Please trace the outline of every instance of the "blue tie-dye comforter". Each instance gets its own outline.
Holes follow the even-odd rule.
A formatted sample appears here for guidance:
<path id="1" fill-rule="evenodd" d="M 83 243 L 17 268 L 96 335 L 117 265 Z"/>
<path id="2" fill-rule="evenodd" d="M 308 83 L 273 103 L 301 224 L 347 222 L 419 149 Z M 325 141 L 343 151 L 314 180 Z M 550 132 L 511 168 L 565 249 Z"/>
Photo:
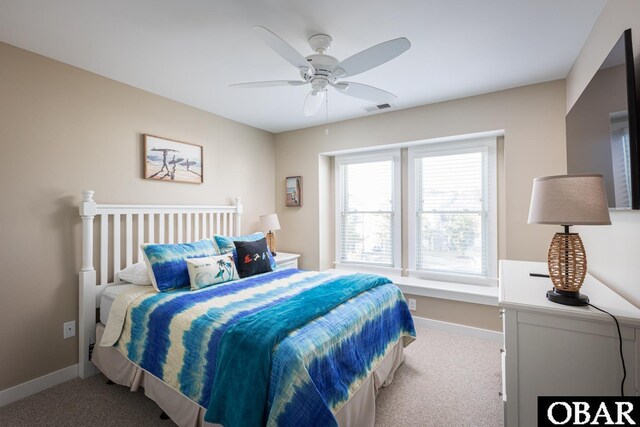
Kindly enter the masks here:
<path id="1" fill-rule="evenodd" d="M 392 284 L 385 284 L 362 293 L 289 334 L 273 350 L 265 418 L 267 425 L 289 426 L 312 425 L 336 425 L 333 414 L 343 406 L 389 350 L 402 338 L 407 345 L 415 335 L 412 319 L 400 290 Z M 142 296 L 131 305 L 117 347 L 130 360 L 204 407 L 208 407 L 216 374 L 215 370 L 221 337 L 228 328 L 250 315 L 286 302 L 297 295 L 336 278 L 327 274 L 288 269 L 214 286 L 197 291 L 180 290 Z"/>

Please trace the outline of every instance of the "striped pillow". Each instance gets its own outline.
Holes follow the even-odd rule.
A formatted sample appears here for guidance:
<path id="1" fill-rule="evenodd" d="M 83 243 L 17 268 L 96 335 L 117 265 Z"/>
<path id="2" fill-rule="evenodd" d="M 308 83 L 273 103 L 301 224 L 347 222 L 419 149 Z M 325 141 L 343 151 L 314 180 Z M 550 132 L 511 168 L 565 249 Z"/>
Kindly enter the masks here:
<path id="1" fill-rule="evenodd" d="M 190 286 L 190 280 L 187 266 L 186 259 L 193 258 L 207 257 L 217 255 L 215 247 L 212 241 L 208 239 L 204 239 L 197 242 L 177 244 L 142 244 L 141 247 L 149 272 L 153 287 L 159 292 L 163 292 L 179 288 Z"/>

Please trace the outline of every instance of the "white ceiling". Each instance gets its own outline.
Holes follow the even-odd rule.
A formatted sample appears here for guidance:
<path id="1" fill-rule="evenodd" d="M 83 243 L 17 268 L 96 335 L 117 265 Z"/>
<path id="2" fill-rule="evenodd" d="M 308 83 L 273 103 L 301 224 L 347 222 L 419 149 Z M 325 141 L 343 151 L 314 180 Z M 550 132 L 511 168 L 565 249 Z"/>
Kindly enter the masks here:
<path id="1" fill-rule="evenodd" d="M 380 42 L 403 36 L 412 41 L 411 49 L 388 64 L 348 79 L 382 88 L 397 95 L 394 110 L 566 77 L 606 0 L 351 0 L 347 1 L 255 0 L 216 1 L 212 0 L 0 0 L 0 40 L 171 99 L 268 131 L 277 132 L 322 124 L 325 120 L 324 110 L 312 118 L 303 116 L 302 107 L 309 86 L 250 89 L 228 88 L 229 83 L 299 78 L 298 71 L 251 33 L 250 26 L 263 25 L 279 35 L 305 56 L 312 53 L 306 40 L 313 34 L 324 33 L 333 36 L 333 48 L 327 53 L 341 60 Z M 331 91 L 329 99 L 329 122 L 367 115 L 363 108 L 374 104 Z"/>

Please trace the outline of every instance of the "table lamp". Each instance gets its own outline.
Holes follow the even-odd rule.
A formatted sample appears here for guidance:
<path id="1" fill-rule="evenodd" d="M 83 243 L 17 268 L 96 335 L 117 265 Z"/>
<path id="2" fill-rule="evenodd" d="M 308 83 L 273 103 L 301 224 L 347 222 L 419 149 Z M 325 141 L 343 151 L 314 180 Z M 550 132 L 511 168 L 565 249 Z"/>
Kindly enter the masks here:
<path id="1" fill-rule="evenodd" d="M 274 214 L 262 215 L 260 216 L 260 220 L 261 228 L 268 231 L 266 238 L 269 249 L 272 253 L 272 255 L 276 256 L 276 242 L 275 235 L 274 231 L 280 230 L 280 226 L 277 214 L 273 213 Z"/>
<path id="2" fill-rule="evenodd" d="M 568 232 L 571 225 L 611 225 L 602 174 L 581 174 L 579 175 L 565 175 L 541 177 L 534 180 L 528 220 L 528 224 L 555 224 L 564 226 L 564 232 L 555 234 L 548 251 L 548 270 L 554 288 L 547 292 L 547 298 L 551 301 L 561 304 L 579 306 L 589 303 L 588 297 L 579 293 L 587 271 L 587 260 L 585 250 L 579 234 Z"/>

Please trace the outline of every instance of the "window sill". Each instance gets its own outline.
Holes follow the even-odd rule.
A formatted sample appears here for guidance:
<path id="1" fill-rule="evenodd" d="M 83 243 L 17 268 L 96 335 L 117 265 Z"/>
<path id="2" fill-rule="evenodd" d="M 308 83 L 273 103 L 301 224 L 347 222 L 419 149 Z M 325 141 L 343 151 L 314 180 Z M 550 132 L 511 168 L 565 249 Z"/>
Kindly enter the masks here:
<path id="1" fill-rule="evenodd" d="M 407 277 L 390 277 L 399 288 L 406 294 L 459 301 L 494 306 L 498 306 L 498 287 L 492 286 L 485 286 L 473 284 L 455 283 Z"/>
<path id="2" fill-rule="evenodd" d="M 386 267 L 368 264 L 346 263 L 334 262 L 335 270 L 338 270 L 346 274 L 350 273 L 359 272 L 373 273 L 388 276 L 400 276 L 402 269 L 398 268 L 390 267 Z"/>
<path id="3" fill-rule="evenodd" d="M 451 300 L 493 306 L 498 306 L 498 287 L 439 281 L 392 275 L 385 275 L 396 284 L 404 294 Z M 357 269 L 330 269 L 324 271 L 332 274 L 341 275 L 357 272 Z"/>

